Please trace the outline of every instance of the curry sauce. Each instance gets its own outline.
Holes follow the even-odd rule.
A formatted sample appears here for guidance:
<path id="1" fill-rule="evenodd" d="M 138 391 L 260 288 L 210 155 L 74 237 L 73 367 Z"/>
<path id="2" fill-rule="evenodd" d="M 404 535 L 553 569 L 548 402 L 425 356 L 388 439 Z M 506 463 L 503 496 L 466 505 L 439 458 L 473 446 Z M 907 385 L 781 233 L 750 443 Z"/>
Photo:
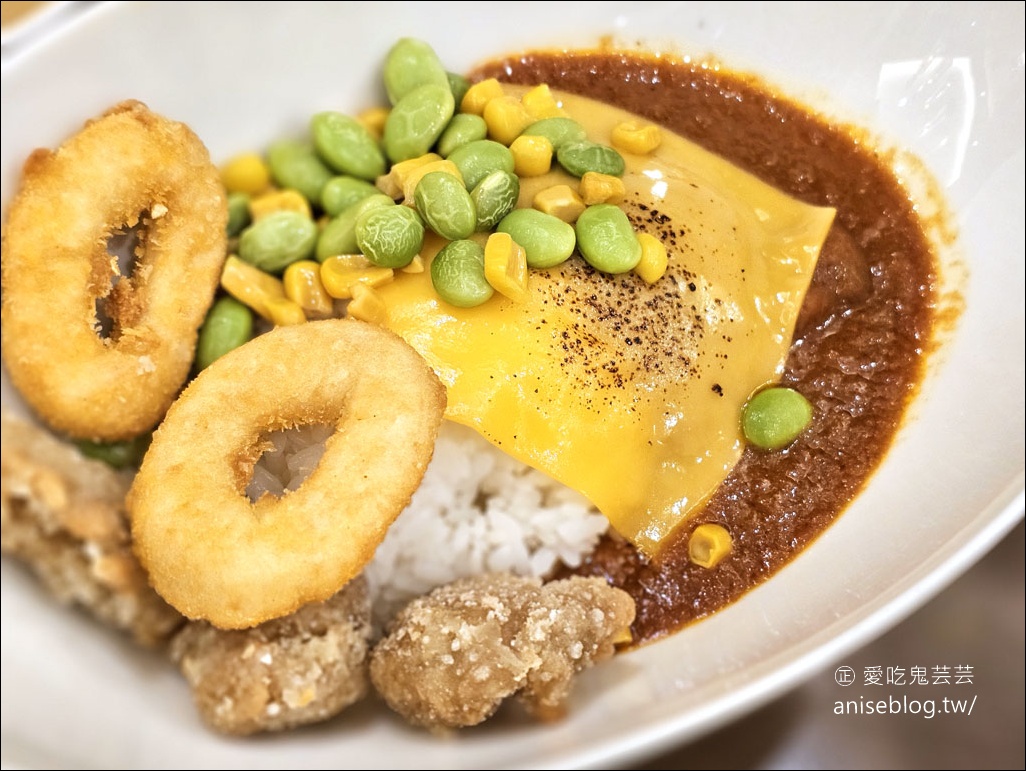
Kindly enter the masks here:
<path id="1" fill-rule="evenodd" d="M 542 83 L 618 106 L 682 135 L 807 204 L 835 207 L 837 214 L 820 256 L 797 326 L 782 382 L 802 392 L 815 406 L 814 421 L 794 444 L 782 451 L 766 452 L 749 448 L 713 496 L 651 561 L 618 536 L 608 535 L 576 573 L 603 576 L 632 595 L 638 605 L 633 637 L 638 644 L 663 636 L 730 603 L 780 569 L 838 517 L 883 459 L 923 374 L 934 314 L 936 264 L 922 223 L 884 156 L 875 152 L 856 130 L 829 122 L 750 78 L 694 63 L 623 52 L 545 53 L 498 60 L 480 67 L 473 76 L 524 84 Z M 704 522 L 720 523 L 733 535 L 733 553 L 712 570 L 690 563 L 686 544 L 691 529 Z"/>

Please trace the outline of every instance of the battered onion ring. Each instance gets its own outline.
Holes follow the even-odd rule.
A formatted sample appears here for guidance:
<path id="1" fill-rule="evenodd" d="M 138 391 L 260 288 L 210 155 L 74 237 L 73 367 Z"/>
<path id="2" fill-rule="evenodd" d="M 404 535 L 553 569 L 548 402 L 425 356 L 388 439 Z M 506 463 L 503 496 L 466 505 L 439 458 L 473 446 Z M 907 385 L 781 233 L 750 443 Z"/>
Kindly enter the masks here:
<path id="1" fill-rule="evenodd" d="M 128 496 L 134 546 L 157 592 L 187 617 L 204 619 L 221 628 L 245 628 L 289 613 L 309 602 L 326 600 L 360 572 L 373 555 L 393 520 L 406 507 L 428 464 L 445 407 L 445 389 L 425 361 L 402 339 L 381 327 L 354 320 L 332 319 L 273 329 L 219 359 L 192 381 L 172 406 L 156 433 Z M 320 463 L 297 490 L 251 503 L 244 492 L 270 431 L 306 424 L 334 425 Z"/>
<path id="2" fill-rule="evenodd" d="M 125 439 L 144 432 L 159 421 L 190 373 L 198 331 L 216 289 L 226 250 L 227 208 L 223 188 L 205 147 L 189 128 L 154 114 L 138 101 L 123 102 L 83 127 L 56 151 L 36 150 L 26 162 L 21 188 L 12 203 L 4 232 L 2 252 L 2 351 L 12 380 L 30 406 L 56 430 L 75 436 L 107 440 Z M 110 287 L 118 265 L 106 247 L 112 235 L 138 224 L 142 214 L 144 227 L 134 273 Z M 114 329 L 107 340 L 98 333 L 97 300 L 108 296 L 106 308 Z"/>

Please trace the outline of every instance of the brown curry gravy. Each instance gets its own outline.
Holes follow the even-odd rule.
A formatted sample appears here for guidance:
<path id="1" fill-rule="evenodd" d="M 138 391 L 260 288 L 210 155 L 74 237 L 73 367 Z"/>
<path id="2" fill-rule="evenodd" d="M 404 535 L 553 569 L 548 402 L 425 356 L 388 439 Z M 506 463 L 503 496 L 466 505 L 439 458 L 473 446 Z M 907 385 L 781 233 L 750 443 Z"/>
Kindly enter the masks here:
<path id="1" fill-rule="evenodd" d="M 499 60 L 479 67 L 471 79 L 495 78 L 521 84 L 543 83 L 619 106 L 683 135 L 805 202 L 837 208 L 835 223 L 823 249 L 799 322 L 783 381 L 808 397 L 816 409 L 812 424 L 791 447 L 774 453 L 748 449 L 723 485 L 654 561 L 648 561 L 621 539 L 608 535 L 576 573 L 603 576 L 635 597 L 638 615 L 632 631 L 637 645 L 663 636 L 730 603 L 780 569 L 837 518 L 882 460 L 921 378 L 933 320 L 936 263 L 922 224 L 887 163 L 853 129 L 825 121 L 751 78 L 692 63 L 636 53 L 608 52 L 546 52 Z M 700 568 L 687 560 L 687 535 L 702 522 L 722 523 L 733 536 L 733 553 L 713 569 Z"/>

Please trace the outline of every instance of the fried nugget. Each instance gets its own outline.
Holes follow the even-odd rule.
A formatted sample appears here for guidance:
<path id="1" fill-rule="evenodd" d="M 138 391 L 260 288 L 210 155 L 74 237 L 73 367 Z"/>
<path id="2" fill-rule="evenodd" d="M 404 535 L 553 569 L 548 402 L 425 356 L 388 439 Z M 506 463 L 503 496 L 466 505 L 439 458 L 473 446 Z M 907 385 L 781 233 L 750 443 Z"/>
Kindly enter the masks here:
<path id="1" fill-rule="evenodd" d="M 505 698 L 515 695 L 536 718 L 551 719 L 561 717 L 575 674 L 613 655 L 616 643 L 630 639 L 629 628 L 636 614 L 632 597 L 599 578 L 574 577 L 545 584 L 539 579 L 503 574 L 493 574 L 456 581 L 410 603 L 393 621 L 386 636 L 372 651 L 370 669 L 372 683 L 388 705 L 411 723 L 439 731 L 475 725 L 491 716 Z"/>
<path id="2" fill-rule="evenodd" d="M 215 730 L 229 734 L 240 735 L 283 730 L 328 719 L 365 696 L 368 691 L 367 662 L 371 634 L 370 603 L 365 580 L 361 574 L 328 601 L 309 604 L 289 616 L 267 622 L 247 630 L 222 630 L 204 621 L 192 621 L 171 641 L 170 654 L 192 687 L 194 700 L 205 722 Z"/>

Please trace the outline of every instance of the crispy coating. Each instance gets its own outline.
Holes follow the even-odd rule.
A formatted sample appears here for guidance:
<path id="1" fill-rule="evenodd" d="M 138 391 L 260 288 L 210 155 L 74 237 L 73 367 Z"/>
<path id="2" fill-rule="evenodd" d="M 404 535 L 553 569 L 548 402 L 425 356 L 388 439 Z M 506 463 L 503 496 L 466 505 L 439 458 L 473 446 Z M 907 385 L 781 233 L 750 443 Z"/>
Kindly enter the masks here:
<path id="1" fill-rule="evenodd" d="M 74 446 L 62 442 L 38 427 L 4 412 L 2 416 L 3 441 L 0 452 L 0 545 L 4 553 L 25 562 L 55 596 L 64 603 L 80 605 L 103 622 L 130 633 L 138 642 L 148 646 L 161 645 L 185 620 L 153 591 L 130 547 L 124 501 L 129 483 L 128 478 L 100 462 L 85 457 Z"/>
<path id="2" fill-rule="evenodd" d="M 500 573 L 458 580 L 410 603 L 392 622 L 388 632 L 371 653 L 370 680 L 389 706 L 410 722 L 437 731 L 475 725 L 491 717 L 504 699 L 515 694 L 530 713 L 543 720 L 561 717 L 575 674 L 613 655 L 615 643 L 630 640 L 628 630 L 636 612 L 632 597 L 597 578 L 574 577 L 542 585 L 541 580 Z"/>
<path id="3" fill-rule="evenodd" d="M 2 352 L 13 382 L 33 410 L 57 431 L 79 437 L 108 440 L 127 439 L 148 430 L 159 421 L 189 375 L 198 333 L 217 286 L 226 251 L 227 206 L 222 184 L 203 144 L 188 127 L 155 114 L 139 101 L 120 104 L 87 124 L 55 151 L 36 149 L 25 163 L 21 186 L 10 207 L 2 244 Z M 107 249 L 113 235 L 142 224 L 133 272 L 112 284 L 119 272 L 117 260 Z M 101 300 L 114 325 L 109 336 L 101 335 L 97 306 Z"/>
<path id="4" fill-rule="evenodd" d="M 283 730 L 329 719 L 365 696 L 368 691 L 367 660 L 371 630 L 369 597 L 365 580 L 360 575 L 327 602 L 309 604 L 285 618 L 273 620 L 247 630 L 220 630 L 205 622 L 191 622 L 171 640 L 170 653 L 191 686 L 196 706 L 205 722 L 219 732 L 239 735 Z"/>
<path id="5" fill-rule="evenodd" d="M 204 619 L 221 628 L 245 628 L 290 613 L 306 603 L 325 600 L 364 569 L 391 524 L 409 502 L 429 463 L 445 406 L 445 389 L 427 363 L 402 339 L 381 327 L 354 320 L 332 319 L 276 328 L 223 356 L 201 372 L 175 402 L 154 437 L 130 491 L 129 506 L 135 548 L 157 591 L 190 619 Z M 278 498 L 267 494 L 252 504 L 244 492 L 270 432 L 296 425 L 332 425 L 320 462 L 299 488 Z"/>

